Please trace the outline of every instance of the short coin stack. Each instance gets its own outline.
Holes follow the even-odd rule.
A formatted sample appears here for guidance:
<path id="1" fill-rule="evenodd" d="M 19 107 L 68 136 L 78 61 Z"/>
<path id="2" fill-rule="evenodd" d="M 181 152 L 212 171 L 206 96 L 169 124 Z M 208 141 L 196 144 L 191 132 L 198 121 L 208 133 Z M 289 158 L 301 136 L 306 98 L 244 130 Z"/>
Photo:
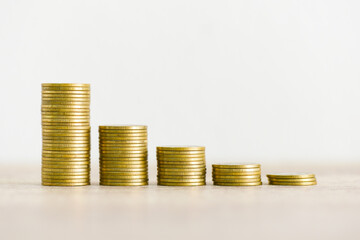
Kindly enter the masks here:
<path id="1" fill-rule="evenodd" d="M 42 84 L 42 105 L 41 109 L 42 113 L 42 184 L 52 186 L 81 186 L 90 184 L 90 84 L 62 84 L 52 83 L 50 84 Z"/>
<path id="2" fill-rule="evenodd" d="M 279 174 L 271 174 L 267 175 L 269 182 L 270 185 L 279 185 L 298 186 L 305 186 L 316 185 L 317 183 L 316 179 L 314 174 L 304 173 L 298 174 L 283 173 Z"/>
<path id="3" fill-rule="evenodd" d="M 157 177 L 158 181 L 158 185 L 171 186 L 200 186 L 206 184 L 206 170 L 205 151 L 205 147 L 197 146 L 164 146 L 160 147 L 157 147 L 157 165 L 158 173 Z"/>
<path id="4" fill-rule="evenodd" d="M 261 179 L 261 168 L 260 164 L 244 163 L 231 163 L 227 164 L 212 164 L 213 169 L 212 174 L 214 185 L 227 186 L 256 186 L 262 184 Z"/>
<path id="5" fill-rule="evenodd" d="M 148 155 L 147 146 L 147 126 L 129 125 L 117 125 L 113 126 L 99 126 L 99 142 L 100 164 L 100 185 L 117 186 L 137 186 L 148 185 L 148 163 L 147 159 Z"/>

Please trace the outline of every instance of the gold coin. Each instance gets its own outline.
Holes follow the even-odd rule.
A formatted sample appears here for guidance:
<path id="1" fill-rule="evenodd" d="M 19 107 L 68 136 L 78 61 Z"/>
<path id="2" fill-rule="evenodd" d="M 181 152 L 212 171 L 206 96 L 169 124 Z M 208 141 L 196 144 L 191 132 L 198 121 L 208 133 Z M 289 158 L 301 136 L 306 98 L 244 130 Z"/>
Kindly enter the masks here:
<path id="1" fill-rule="evenodd" d="M 73 145 L 71 144 L 85 144 L 89 145 L 90 144 L 90 140 L 89 139 L 87 140 L 79 140 L 75 141 L 71 140 L 49 140 L 43 139 L 43 144 L 54 144 L 58 145 L 67 144 Z"/>
<path id="2" fill-rule="evenodd" d="M 229 169 L 223 168 L 224 169 L 219 168 L 219 169 L 213 167 L 213 173 L 226 174 L 235 174 L 250 173 L 248 174 L 255 173 L 261 173 L 261 168 L 244 168 L 240 169 L 232 168 L 234 169 L 228 168 Z"/>
<path id="3" fill-rule="evenodd" d="M 242 182 L 244 183 L 239 182 L 235 183 L 227 182 L 214 182 L 214 185 L 223 186 L 257 186 L 262 185 L 262 182 L 246 182 L 248 183 Z"/>
<path id="4" fill-rule="evenodd" d="M 43 135 L 42 139 L 45 140 L 69 139 L 74 140 L 83 140 L 87 139 L 90 140 L 90 134 L 78 134 L 76 133 L 72 134 L 61 133 L 57 134 L 41 134 Z"/>
<path id="5" fill-rule="evenodd" d="M 89 94 L 85 95 L 79 94 L 66 94 L 68 95 L 60 94 L 51 94 L 43 93 L 42 96 L 41 100 L 44 101 L 54 101 L 52 100 L 59 101 L 77 101 L 84 102 L 82 101 L 89 102 L 90 100 L 90 96 Z"/>
<path id="6" fill-rule="evenodd" d="M 127 168 L 129 167 L 123 168 L 118 168 L 108 167 L 104 167 L 100 166 L 100 171 L 103 172 L 144 172 L 146 171 L 147 173 L 148 169 L 146 165 L 146 167 L 135 167 Z"/>
<path id="7" fill-rule="evenodd" d="M 46 117 L 50 118 L 51 117 L 56 118 L 60 117 L 65 118 L 72 117 L 76 118 L 77 117 L 89 118 L 90 116 L 90 111 L 84 112 L 80 112 L 76 111 L 76 112 L 69 111 L 65 112 L 48 111 L 42 111 L 41 115 L 42 117 Z"/>
<path id="8" fill-rule="evenodd" d="M 145 139 L 141 140 L 135 140 L 127 139 L 129 140 L 118 141 L 114 139 L 110 139 L 110 138 L 107 140 L 100 139 L 99 141 L 100 145 L 116 145 L 114 146 L 123 145 L 134 145 L 147 146 L 147 142 L 149 142 Z"/>
<path id="9" fill-rule="evenodd" d="M 217 182 L 226 183 L 249 183 L 260 182 L 261 180 L 261 178 L 253 179 L 227 179 L 221 178 L 223 179 L 213 179 L 213 181 L 219 183 Z"/>
<path id="10" fill-rule="evenodd" d="M 63 164 L 48 164 L 43 163 L 42 166 L 42 168 L 46 168 L 61 169 L 81 169 L 88 168 L 91 166 L 89 165 L 84 165 L 86 164 L 81 165 L 77 165 Z"/>
<path id="11" fill-rule="evenodd" d="M 65 101 L 47 100 L 42 100 L 42 106 L 67 106 L 76 106 L 80 107 L 80 106 L 85 108 L 85 107 L 89 108 L 90 104 L 90 101 L 87 102 L 83 101 L 73 101 L 75 100 L 69 101 Z"/>
<path id="12" fill-rule="evenodd" d="M 287 182 L 281 181 L 283 182 L 273 181 L 269 181 L 269 185 L 276 185 L 293 186 L 307 186 L 316 185 L 317 183 L 316 181 L 304 182 Z"/>
<path id="13" fill-rule="evenodd" d="M 204 182 L 205 180 L 205 178 L 193 179 L 177 178 L 170 179 L 158 178 L 158 182 L 160 181 L 164 183 L 193 183 Z"/>
<path id="14" fill-rule="evenodd" d="M 63 152 L 68 151 L 79 151 L 83 150 L 86 151 L 84 150 L 90 151 L 90 147 L 83 147 L 85 148 L 76 147 L 72 148 L 68 147 L 70 148 L 60 147 L 42 147 L 43 151 L 65 151 Z"/>
<path id="15" fill-rule="evenodd" d="M 140 154 L 136 153 L 137 154 L 128 153 L 124 154 L 126 153 L 105 153 L 107 154 L 102 153 L 101 156 L 103 158 L 143 158 L 148 156 L 147 153 Z"/>
<path id="16" fill-rule="evenodd" d="M 90 91 L 90 85 L 79 85 L 81 84 L 73 85 L 67 85 L 59 84 L 57 85 L 42 85 L 42 91 Z"/>
<path id="17" fill-rule="evenodd" d="M 100 175 L 107 176 L 113 176 L 111 175 L 118 176 L 146 176 L 146 177 L 148 176 L 148 172 L 146 171 L 136 172 L 132 171 L 134 172 L 127 172 L 111 171 L 99 171 Z"/>
<path id="18" fill-rule="evenodd" d="M 132 138 L 145 138 L 149 135 L 148 134 L 147 132 L 133 133 L 123 133 L 121 132 L 113 133 L 99 132 L 99 137 L 108 138 L 118 138 L 120 139 L 125 138 L 123 139 Z"/>
<path id="19" fill-rule="evenodd" d="M 185 166 L 181 165 L 158 165 L 158 169 L 178 169 L 185 172 L 187 169 L 187 171 L 191 171 L 196 169 L 198 170 L 202 170 L 206 169 L 206 166 L 204 165 L 183 165 Z"/>
<path id="20" fill-rule="evenodd" d="M 177 171 L 164 171 L 158 170 L 158 175 L 165 176 L 205 176 L 206 174 L 206 170 L 199 171 L 193 172 L 189 171 L 185 172 Z"/>
<path id="21" fill-rule="evenodd" d="M 205 155 L 205 151 L 184 151 L 186 150 L 182 151 L 163 151 L 157 150 L 156 153 L 158 155 L 162 155 L 167 156 L 167 155 L 171 156 L 176 155 L 174 156 L 181 155 L 186 155 L 184 156 L 191 155 Z"/>
<path id="22" fill-rule="evenodd" d="M 84 96 L 90 96 L 90 90 L 41 90 L 42 96 L 47 95 L 58 95 L 66 97 L 69 96 L 75 96 L 79 95 Z"/>
<path id="23" fill-rule="evenodd" d="M 85 114 L 90 114 L 90 110 L 89 106 L 88 108 L 54 108 L 42 107 L 41 109 L 42 115 L 51 115 L 51 114 L 55 115 L 68 114 L 66 115 Z"/>
<path id="24" fill-rule="evenodd" d="M 100 177 L 101 180 L 121 180 L 119 181 L 126 180 L 146 180 L 147 182 L 148 178 L 147 175 L 127 175 L 111 174 L 107 173 L 105 174 L 101 174 Z"/>
<path id="25" fill-rule="evenodd" d="M 128 157 L 113 157 L 101 156 L 100 155 L 99 160 L 108 161 L 147 161 L 147 157 L 138 157 L 134 158 Z"/>
<path id="26" fill-rule="evenodd" d="M 173 183 L 167 182 L 158 181 L 158 183 L 156 184 L 163 186 L 202 186 L 206 185 L 206 184 L 205 180 L 204 182 L 199 182 L 193 183 L 189 182 L 179 183 L 171 182 Z"/>
<path id="27" fill-rule="evenodd" d="M 260 164 L 252 163 L 227 163 L 225 164 L 212 164 L 213 168 L 222 169 L 234 169 L 251 168 L 260 168 Z"/>
<path id="28" fill-rule="evenodd" d="M 192 165 L 196 165 L 205 166 L 205 162 L 204 160 L 200 161 L 180 161 L 182 162 L 178 161 L 162 161 L 158 160 L 158 162 L 157 162 L 159 166 L 163 166 L 172 165 L 176 166 L 179 165 L 183 166 Z"/>
<path id="29" fill-rule="evenodd" d="M 282 178 L 289 179 L 294 179 L 311 178 L 315 178 L 315 174 L 307 173 L 293 173 L 295 174 L 287 173 L 282 173 L 278 174 L 268 174 L 267 177 L 270 178 L 274 178 L 278 179 Z"/>
<path id="30" fill-rule="evenodd" d="M 89 125 L 89 119 L 42 119 L 41 122 L 44 125 L 78 125 L 82 126 L 86 124 L 88 127 Z"/>
<path id="31" fill-rule="evenodd" d="M 99 126 L 99 130 L 147 130 L 147 126 L 143 125 L 117 125 L 109 126 L 101 125 L 103 126 Z"/>
<path id="32" fill-rule="evenodd" d="M 90 174 L 91 173 L 82 173 L 70 172 L 66 173 L 56 172 L 42 172 L 42 178 L 47 179 L 47 178 L 54 179 L 58 178 L 59 177 L 63 177 L 67 178 L 76 177 L 89 178 Z"/>
<path id="33" fill-rule="evenodd" d="M 145 150 L 119 150 L 113 149 L 115 150 L 102 150 L 101 152 L 102 154 L 106 154 L 108 156 L 115 155 L 123 155 L 125 156 L 129 154 L 140 155 L 146 156 L 147 155 L 147 151 Z"/>
<path id="34" fill-rule="evenodd" d="M 227 180 L 225 179 L 233 180 L 250 179 L 261 179 L 261 175 L 255 175 L 241 176 L 225 175 L 214 175 L 213 173 L 213 179 L 220 180 L 224 179 Z"/>
<path id="35" fill-rule="evenodd" d="M 147 144 L 118 144 L 114 145 L 106 144 L 99 144 L 100 149 L 107 150 L 117 149 L 132 150 L 132 149 L 139 150 L 143 150 L 143 149 L 147 150 Z"/>
<path id="36" fill-rule="evenodd" d="M 149 166 L 146 164 L 114 164 L 104 163 L 100 163 L 100 166 L 101 168 L 110 169 L 110 168 L 113 169 L 125 168 L 132 169 L 145 169 Z"/>
<path id="37" fill-rule="evenodd" d="M 89 131 L 90 129 L 90 127 L 88 126 L 63 126 L 59 125 L 55 126 L 44 126 L 43 124 L 42 128 L 43 134 L 44 132 L 44 130 L 59 130 L 60 133 L 60 130 L 66 130 L 70 132 L 76 131 L 79 130 L 85 130 Z"/>
<path id="38" fill-rule="evenodd" d="M 45 182 L 55 182 L 59 183 L 62 182 L 67 183 L 71 183 L 88 182 L 90 180 L 89 176 L 87 177 L 75 178 L 73 177 L 59 178 L 55 176 L 53 177 L 42 177 L 42 181 Z"/>
<path id="39" fill-rule="evenodd" d="M 86 162 L 90 164 L 90 158 L 51 158 L 43 157 L 42 160 L 44 162 L 49 162 L 47 163 L 54 162 L 72 162 L 77 163 L 77 162 L 81 163 L 85 163 Z"/>
<path id="40" fill-rule="evenodd" d="M 73 128 L 67 129 L 53 129 L 43 128 L 42 130 L 43 134 L 84 134 L 85 137 L 85 134 L 90 134 L 91 128 L 90 126 L 85 129 L 71 129 Z"/>
<path id="41" fill-rule="evenodd" d="M 90 141 L 90 136 L 58 136 L 51 136 L 45 135 L 44 137 L 43 135 L 43 140 L 50 141 L 80 141 L 84 142 L 86 141 Z"/>
<path id="42" fill-rule="evenodd" d="M 115 161 L 111 162 L 107 161 L 100 161 L 100 164 L 103 165 L 107 165 L 107 166 L 112 164 L 125 165 L 138 165 L 147 166 L 147 161 L 138 162 L 130 161 L 124 162 L 126 161 Z"/>
<path id="43" fill-rule="evenodd" d="M 63 183 L 45 182 L 43 180 L 42 185 L 45 186 L 70 186 L 74 187 L 85 186 L 90 185 L 90 181 L 77 183 Z"/>
<path id="44" fill-rule="evenodd" d="M 181 151 L 179 152 L 186 151 L 205 151 L 205 147 L 201 146 L 159 146 L 158 145 L 157 150 L 162 151 Z"/>
<path id="45" fill-rule="evenodd" d="M 47 114 L 42 114 L 42 119 L 63 119 L 67 120 L 76 119 L 74 120 L 81 119 L 89 119 L 90 117 L 90 115 L 89 114 L 73 115 L 63 115 L 59 114 L 61 115 Z"/>
<path id="46" fill-rule="evenodd" d="M 90 163 L 85 161 L 81 162 L 76 162 L 62 161 L 64 162 L 58 161 L 59 162 L 52 161 L 48 161 L 42 160 L 42 165 L 43 167 L 50 166 L 55 166 L 53 167 L 60 166 L 70 166 L 68 167 L 77 166 L 83 168 L 90 166 Z"/>
<path id="47" fill-rule="evenodd" d="M 83 158 L 87 158 L 90 162 L 90 153 L 86 154 L 60 154 L 56 153 L 50 154 L 46 153 L 42 153 L 42 158 L 44 159 L 49 158 L 53 158 L 64 159 L 64 161 L 68 161 L 72 159 Z"/>
<path id="48" fill-rule="evenodd" d="M 53 173 L 62 173 L 67 174 L 71 173 L 78 174 L 88 174 L 90 171 L 90 166 L 86 168 L 74 169 L 64 169 L 50 168 L 46 168 L 42 167 L 42 172 Z"/>
<path id="49" fill-rule="evenodd" d="M 302 182 L 311 182 L 316 181 L 316 178 L 312 177 L 313 178 L 302 178 L 297 179 L 291 178 L 287 179 L 283 178 L 278 179 L 274 178 L 268 178 L 269 181 L 282 182 L 295 182 L 293 183 Z"/>
<path id="50" fill-rule="evenodd" d="M 165 180 L 166 181 L 168 179 L 175 180 L 179 180 L 180 178 L 180 181 L 190 180 L 195 179 L 193 180 L 199 179 L 197 180 L 202 180 L 204 181 L 206 177 L 204 176 L 206 175 L 198 176 L 194 176 L 178 175 L 171 175 L 173 176 L 166 175 L 162 175 L 158 174 L 157 177 L 159 179 Z"/>
<path id="51" fill-rule="evenodd" d="M 74 180 L 87 179 L 89 178 L 89 174 L 81 175 L 61 175 L 47 174 L 46 172 L 42 172 L 42 179 L 49 179 L 54 180 L 52 179 L 65 180 Z"/>
<path id="52" fill-rule="evenodd" d="M 148 182 L 146 181 L 138 183 L 121 183 L 105 182 L 100 182 L 100 185 L 107 186 L 143 186 L 148 185 Z"/>
<path id="53" fill-rule="evenodd" d="M 99 181 L 103 182 L 112 183 L 135 183 L 146 182 L 149 180 L 145 179 L 102 179 Z"/>

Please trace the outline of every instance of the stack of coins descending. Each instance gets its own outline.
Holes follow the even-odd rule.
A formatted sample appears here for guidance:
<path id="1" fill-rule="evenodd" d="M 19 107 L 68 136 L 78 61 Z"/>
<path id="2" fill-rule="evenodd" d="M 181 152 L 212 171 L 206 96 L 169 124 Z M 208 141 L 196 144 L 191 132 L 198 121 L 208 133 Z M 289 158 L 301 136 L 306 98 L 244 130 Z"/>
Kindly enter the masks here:
<path id="1" fill-rule="evenodd" d="M 157 177 L 158 181 L 158 185 L 171 186 L 200 186 L 206 184 L 206 172 L 205 151 L 205 147 L 197 146 L 165 146 L 161 147 L 157 147 L 157 165 L 158 173 Z"/>
<path id="2" fill-rule="evenodd" d="M 147 144 L 147 126 L 129 125 L 118 125 L 114 126 L 99 126 L 99 130 L 100 176 L 100 185 L 115 186 L 139 186 L 148 185 L 148 163 L 147 159 L 148 155 Z"/>
<path id="3" fill-rule="evenodd" d="M 231 163 L 227 164 L 212 164 L 213 169 L 212 174 L 214 185 L 227 186 L 253 186 L 262 185 L 261 178 L 261 168 L 260 164 L 244 163 Z"/>
<path id="4" fill-rule="evenodd" d="M 90 184 L 90 84 L 55 84 L 42 84 L 42 105 L 41 109 L 42 113 L 42 184 L 50 186 L 81 186 Z"/>
<path id="5" fill-rule="evenodd" d="M 307 173 L 303 173 L 297 174 L 298 173 L 293 174 L 289 173 L 283 173 L 279 174 L 271 174 L 267 175 L 269 182 L 270 185 L 278 185 L 299 186 L 305 186 L 316 185 L 317 183 L 316 179 L 314 174 Z"/>

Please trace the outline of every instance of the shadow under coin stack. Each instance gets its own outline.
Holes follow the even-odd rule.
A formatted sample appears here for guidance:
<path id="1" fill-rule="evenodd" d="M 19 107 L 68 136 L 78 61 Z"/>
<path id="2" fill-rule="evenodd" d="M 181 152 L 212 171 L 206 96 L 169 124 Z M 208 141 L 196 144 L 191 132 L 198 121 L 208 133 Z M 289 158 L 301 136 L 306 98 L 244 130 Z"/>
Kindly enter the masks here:
<path id="1" fill-rule="evenodd" d="M 42 84 L 42 105 L 41 109 L 42 113 L 42 184 L 50 186 L 81 186 L 90 184 L 90 84 L 62 84 Z"/>
<path id="2" fill-rule="evenodd" d="M 305 186 L 316 185 L 317 183 L 316 179 L 314 174 L 310 174 L 306 173 L 302 174 L 294 174 L 285 173 L 281 174 L 271 174 L 267 175 L 269 182 L 270 185 L 279 185 L 298 186 Z"/>
<path id="3" fill-rule="evenodd" d="M 197 146 L 166 146 L 162 147 L 157 147 L 157 165 L 158 173 L 157 177 L 158 181 L 158 185 L 171 186 L 200 186 L 206 184 L 206 172 L 205 151 L 205 147 Z"/>
<path id="4" fill-rule="evenodd" d="M 227 186 L 253 186 L 262 185 L 261 178 L 261 168 L 260 164 L 250 164 L 233 163 L 229 164 L 212 164 L 213 169 L 212 174 L 214 185 Z"/>
<path id="5" fill-rule="evenodd" d="M 147 126 L 125 125 L 121 125 L 117 126 L 99 126 L 99 143 L 100 165 L 100 185 L 117 186 L 137 186 L 148 185 L 148 163 L 147 158 L 148 154 L 147 147 Z"/>

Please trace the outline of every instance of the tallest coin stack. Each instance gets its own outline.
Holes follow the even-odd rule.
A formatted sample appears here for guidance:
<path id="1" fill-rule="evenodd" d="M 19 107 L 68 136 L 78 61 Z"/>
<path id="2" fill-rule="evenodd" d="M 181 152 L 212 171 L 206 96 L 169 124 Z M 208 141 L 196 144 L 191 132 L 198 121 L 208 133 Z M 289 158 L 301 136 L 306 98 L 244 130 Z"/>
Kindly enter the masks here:
<path id="1" fill-rule="evenodd" d="M 50 83 L 48 84 L 42 84 L 42 105 L 41 109 L 42 113 L 42 184 L 50 186 L 81 186 L 90 184 L 90 84 L 60 84 Z"/>

